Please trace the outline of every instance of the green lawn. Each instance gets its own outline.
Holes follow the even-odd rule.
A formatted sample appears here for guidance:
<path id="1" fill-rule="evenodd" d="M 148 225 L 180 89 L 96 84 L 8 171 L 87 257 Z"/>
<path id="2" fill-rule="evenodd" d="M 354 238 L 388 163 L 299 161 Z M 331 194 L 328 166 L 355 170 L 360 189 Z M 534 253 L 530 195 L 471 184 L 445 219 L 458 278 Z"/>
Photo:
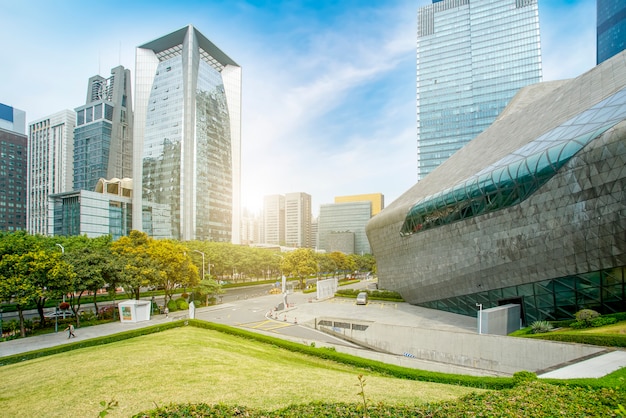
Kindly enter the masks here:
<path id="1" fill-rule="evenodd" d="M 357 375 L 362 374 L 366 377 L 365 393 L 370 403 L 409 404 L 455 399 L 470 392 L 485 392 L 478 389 L 386 377 L 350 366 L 296 353 L 267 344 L 248 340 L 218 332 L 191 327 L 182 327 L 105 345 L 85 348 L 0 367 L 0 415 L 7 417 L 96 417 L 101 409 L 99 402 L 114 399 L 120 404 L 109 416 L 114 417 L 130 416 L 141 411 L 174 403 L 223 403 L 272 410 L 289 405 L 318 401 L 360 403 Z"/>

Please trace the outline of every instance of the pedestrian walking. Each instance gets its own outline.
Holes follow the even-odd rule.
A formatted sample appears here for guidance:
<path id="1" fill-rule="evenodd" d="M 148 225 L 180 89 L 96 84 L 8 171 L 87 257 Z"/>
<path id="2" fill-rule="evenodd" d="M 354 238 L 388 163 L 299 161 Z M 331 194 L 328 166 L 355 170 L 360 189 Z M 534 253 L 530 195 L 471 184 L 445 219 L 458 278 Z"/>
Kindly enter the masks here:
<path id="1" fill-rule="evenodd" d="M 74 328 L 73 324 L 69 324 L 65 331 L 68 331 L 68 339 L 72 338 L 73 336 L 75 339 L 76 335 L 74 333 Z"/>

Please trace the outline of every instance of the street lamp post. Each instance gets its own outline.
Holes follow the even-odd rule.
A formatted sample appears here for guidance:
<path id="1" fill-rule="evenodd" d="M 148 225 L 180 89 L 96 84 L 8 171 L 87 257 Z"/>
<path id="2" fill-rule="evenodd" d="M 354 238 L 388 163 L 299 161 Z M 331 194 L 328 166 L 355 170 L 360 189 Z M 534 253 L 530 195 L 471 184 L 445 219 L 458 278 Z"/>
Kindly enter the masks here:
<path id="1" fill-rule="evenodd" d="M 205 270 L 205 253 L 198 250 L 193 250 L 193 251 L 201 254 L 202 256 L 202 280 L 206 279 L 205 278 L 204 272 Z M 209 265 L 209 277 L 210 275 L 210 263 Z"/>
<path id="2" fill-rule="evenodd" d="M 478 324 L 478 331 L 479 335 L 482 334 L 482 308 L 483 308 L 482 304 L 476 303 L 476 306 L 479 307 Z"/>
<path id="3" fill-rule="evenodd" d="M 64 253 L 64 246 L 58 243 L 54 244 L 59 247 L 60 247 L 60 248 L 62 252 L 63 255 Z M 63 294 L 63 302 L 65 302 L 65 298 L 66 298 L 65 294 Z M 64 320 L 65 318 L 65 313 L 64 315 Z M 54 327 L 56 328 L 56 326 Z M 55 330 L 56 333 L 56 329 Z"/>

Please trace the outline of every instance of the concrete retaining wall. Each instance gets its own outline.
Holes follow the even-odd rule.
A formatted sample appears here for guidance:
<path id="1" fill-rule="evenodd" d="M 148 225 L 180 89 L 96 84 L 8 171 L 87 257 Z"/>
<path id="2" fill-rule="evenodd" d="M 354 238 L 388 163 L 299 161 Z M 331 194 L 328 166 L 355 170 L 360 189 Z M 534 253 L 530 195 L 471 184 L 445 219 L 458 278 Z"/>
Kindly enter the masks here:
<path id="1" fill-rule="evenodd" d="M 500 373 L 509 374 L 524 370 L 534 372 L 541 372 L 583 358 L 606 352 L 603 347 L 501 336 L 430 329 L 337 318 L 317 318 L 316 328 L 344 338 L 355 343 L 383 352 L 425 360 Z"/>

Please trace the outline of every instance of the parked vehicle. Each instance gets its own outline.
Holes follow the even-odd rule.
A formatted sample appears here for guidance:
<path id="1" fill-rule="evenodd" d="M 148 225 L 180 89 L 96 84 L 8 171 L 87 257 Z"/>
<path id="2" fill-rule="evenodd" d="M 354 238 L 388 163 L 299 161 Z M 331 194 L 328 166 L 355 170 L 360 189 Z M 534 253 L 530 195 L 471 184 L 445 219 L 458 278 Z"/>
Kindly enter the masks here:
<path id="1" fill-rule="evenodd" d="M 368 302 L 368 293 L 366 292 L 360 292 L 357 296 L 356 300 L 356 304 L 359 305 L 366 305 Z"/>
<path id="2" fill-rule="evenodd" d="M 45 318 L 49 319 L 60 318 L 64 318 L 73 317 L 74 313 L 73 312 L 69 310 L 65 311 L 58 310 L 57 312 L 53 311 L 46 314 L 45 313 Z"/>

